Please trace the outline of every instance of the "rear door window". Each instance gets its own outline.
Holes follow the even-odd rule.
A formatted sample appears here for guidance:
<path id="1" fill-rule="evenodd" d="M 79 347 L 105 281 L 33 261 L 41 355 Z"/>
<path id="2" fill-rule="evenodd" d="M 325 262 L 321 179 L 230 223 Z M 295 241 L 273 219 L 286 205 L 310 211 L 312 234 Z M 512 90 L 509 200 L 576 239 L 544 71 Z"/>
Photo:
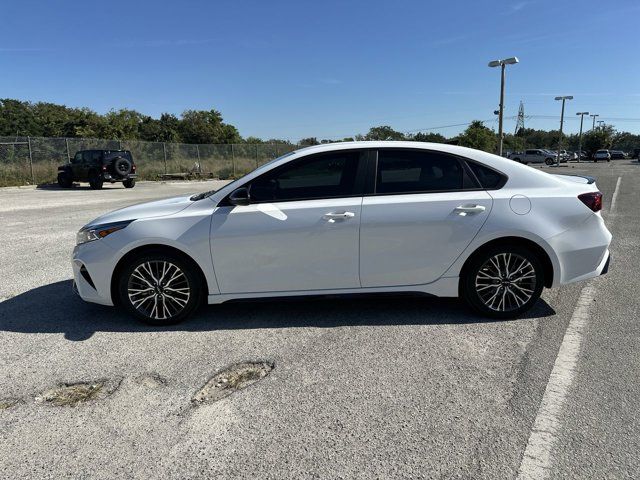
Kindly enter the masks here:
<path id="1" fill-rule="evenodd" d="M 467 174 L 460 160 L 456 157 L 442 152 L 399 149 L 380 149 L 378 155 L 375 194 L 398 194 L 449 191 L 477 188 L 476 184 Z"/>

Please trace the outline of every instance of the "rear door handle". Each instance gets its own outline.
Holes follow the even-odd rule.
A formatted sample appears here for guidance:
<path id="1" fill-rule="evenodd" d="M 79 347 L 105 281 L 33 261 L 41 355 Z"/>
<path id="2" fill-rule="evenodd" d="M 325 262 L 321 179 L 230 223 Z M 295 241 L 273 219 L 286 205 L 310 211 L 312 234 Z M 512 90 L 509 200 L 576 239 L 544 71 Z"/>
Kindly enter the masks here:
<path id="1" fill-rule="evenodd" d="M 335 212 L 331 212 L 326 214 L 321 217 L 326 220 L 330 223 L 334 223 L 337 220 L 343 220 L 350 219 L 355 217 L 355 213 L 351 212 L 343 212 L 339 213 Z"/>
<path id="2" fill-rule="evenodd" d="M 486 207 L 479 205 L 460 205 L 453 210 L 461 216 L 465 216 L 471 214 L 483 213 L 486 209 Z"/>

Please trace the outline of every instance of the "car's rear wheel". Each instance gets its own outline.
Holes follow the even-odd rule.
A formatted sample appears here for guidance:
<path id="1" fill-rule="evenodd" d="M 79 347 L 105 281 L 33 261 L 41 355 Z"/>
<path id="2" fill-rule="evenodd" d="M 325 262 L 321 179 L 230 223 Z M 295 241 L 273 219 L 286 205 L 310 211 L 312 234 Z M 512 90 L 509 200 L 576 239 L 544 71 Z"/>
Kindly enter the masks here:
<path id="1" fill-rule="evenodd" d="M 132 188 L 134 187 L 136 182 L 135 179 L 128 179 L 124 181 L 123 182 L 123 186 L 126 188 Z"/>
<path id="2" fill-rule="evenodd" d="M 502 319 L 512 318 L 530 309 L 540 297 L 544 284 L 544 275 L 541 261 L 531 250 L 521 247 L 497 246 L 482 252 L 471 259 L 462 279 L 462 295 L 466 302 L 475 310 L 485 316 Z"/>
<path id="3" fill-rule="evenodd" d="M 142 256 L 130 263 L 121 271 L 118 284 L 119 302 L 122 306 L 135 316 L 145 322 L 152 325 L 170 325 L 181 321 L 190 316 L 198 307 L 201 303 L 202 295 L 202 282 L 197 270 L 192 263 L 176 256 L 160 252 L 156 254 L 151 253 Z"/>
<path id="4" fill-rule="evenodd" d="M 60 172 L 57 176 L 58 185 L 63 188 L 69 188 L 72 186 L 73 180 L 72 175 L 68 172 Z"/>
<path id="5" fill-rule="evenodd" d="M 89 181 L 90 188 L 95 190 L 100 189 L 103 187 L 103 180 L 98 173 L 94 172 L 91 172 L 88 179 Z"/>

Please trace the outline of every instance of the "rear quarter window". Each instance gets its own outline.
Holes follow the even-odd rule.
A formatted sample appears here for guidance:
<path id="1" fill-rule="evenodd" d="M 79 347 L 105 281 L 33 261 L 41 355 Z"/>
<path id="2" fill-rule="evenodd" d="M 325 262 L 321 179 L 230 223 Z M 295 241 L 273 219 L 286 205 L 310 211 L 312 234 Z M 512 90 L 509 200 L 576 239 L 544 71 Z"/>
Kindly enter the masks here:
<path id="1" fill-rule="evenodd" d="M 506 183 L 507 177 L 503 174 L 486 166 L 471 162 L 467 162 L 470 168 L 478 180 L 483 189 L 499 189 Z"/>

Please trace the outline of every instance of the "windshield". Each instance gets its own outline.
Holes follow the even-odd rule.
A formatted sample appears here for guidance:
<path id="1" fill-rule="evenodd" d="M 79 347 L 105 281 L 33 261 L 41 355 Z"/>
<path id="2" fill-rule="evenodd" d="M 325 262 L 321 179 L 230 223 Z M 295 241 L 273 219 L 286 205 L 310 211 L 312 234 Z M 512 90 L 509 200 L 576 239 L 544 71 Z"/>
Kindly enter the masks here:
<path id="1" fill-rule="evenodd" d="M 193 201 L 201 200 L 209 197 L 219 190 L 212 190 L 193 195 L 190 199 Z M 271 164 L 289 156 L 293 155 L 296 151 L 294 150 L 272 160 L 257 168 L 263 168 Z M 244 176 L 234 180 L 223 187 L 226 187 L 232 185 L 242 179 L 247 175 L 242 175 Z"/>

